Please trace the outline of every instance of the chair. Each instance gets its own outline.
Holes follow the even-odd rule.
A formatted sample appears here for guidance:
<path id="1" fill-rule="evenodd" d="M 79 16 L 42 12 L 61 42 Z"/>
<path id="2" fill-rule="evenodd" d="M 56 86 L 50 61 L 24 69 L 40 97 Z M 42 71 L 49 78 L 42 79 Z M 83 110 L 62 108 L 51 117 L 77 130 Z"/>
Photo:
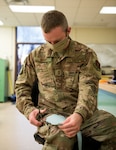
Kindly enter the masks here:
<path id="1" fill-rule="evenodd" d="M 89 137 L 86 137 L 82 135 L 82 150 L 99 150 L 100 146 L 101 146 L 101 142 L 99 142 Z M 77 141 L 74 146 L 73 150 L 78 150 L 78 141 Z"/>

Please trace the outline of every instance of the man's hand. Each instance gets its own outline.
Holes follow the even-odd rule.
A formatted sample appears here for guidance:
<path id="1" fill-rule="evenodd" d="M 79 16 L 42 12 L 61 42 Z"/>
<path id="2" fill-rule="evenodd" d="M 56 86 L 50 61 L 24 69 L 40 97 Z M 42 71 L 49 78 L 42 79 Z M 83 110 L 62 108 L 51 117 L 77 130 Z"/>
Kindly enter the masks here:
<path id="1" fill-rule="evenodd" d="M 73 114 L 66 118 L 66 120 L 61 124 L 63 125 L 59 125 L 59 128 L 64 132 L 66 136 L 70 138 L 75 136 L 76 135 L 79 130 L 80 132 L 80 127 L 82 123 L 83 119 L 81 115 L 77 113 L 73 113 Z"/>
<path id="2" fill-rule="evenodd" d="M 39 112 L 40 113 L 43 113 L 47 110 L 43 109 L 45 110 L 40 110 L 40 112 L 39 111 L 39 109 L 34 109 L 29 115 L 29 119 L 30 123 L 36 126 L 41 126 L 42 124 L 42 122 L 37 120 L 36 118 Z"/>

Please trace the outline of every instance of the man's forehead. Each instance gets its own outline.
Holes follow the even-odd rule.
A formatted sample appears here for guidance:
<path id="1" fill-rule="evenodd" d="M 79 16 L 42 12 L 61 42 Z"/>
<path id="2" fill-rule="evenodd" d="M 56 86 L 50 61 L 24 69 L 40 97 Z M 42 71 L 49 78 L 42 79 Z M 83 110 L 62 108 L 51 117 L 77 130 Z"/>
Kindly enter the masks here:
<path id="1" fill-rule="evenodd" d="M 51 40 L 49 41 L 54 41 L 62 38 L 65 34 L 62 28 L 61 27 L 57 27 L 53 29 L 48 33 L 43 32 L 43 34 L 44 38 L 48 41 Z"/>

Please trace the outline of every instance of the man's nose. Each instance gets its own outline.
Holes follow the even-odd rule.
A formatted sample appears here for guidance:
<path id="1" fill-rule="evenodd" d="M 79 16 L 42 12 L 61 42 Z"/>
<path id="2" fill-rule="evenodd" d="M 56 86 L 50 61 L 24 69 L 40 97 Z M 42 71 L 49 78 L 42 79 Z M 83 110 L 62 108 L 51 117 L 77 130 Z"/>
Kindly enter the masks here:
<path id="1" fill-rule="evenodd" d="M 49 42 L 53 45 L 56 43 L 54 42 Z"/>

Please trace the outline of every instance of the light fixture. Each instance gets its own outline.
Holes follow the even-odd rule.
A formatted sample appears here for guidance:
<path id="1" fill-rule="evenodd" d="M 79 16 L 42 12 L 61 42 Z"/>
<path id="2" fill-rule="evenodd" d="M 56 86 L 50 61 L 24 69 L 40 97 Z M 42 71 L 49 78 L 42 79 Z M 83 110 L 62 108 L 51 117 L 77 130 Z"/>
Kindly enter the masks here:
<path id="1" fill-rule="evenodd" d="M 44 13 L 50 10 L 54 10 L 56 8 L 53 6 L 37 6 L 23 5 L 9 5 L 9 8 L 14 12 L 27 13 Z"/>
<path id="2" fill-rule="evenodd" d="M 113 6 L 109 7 L 104 7 L 106 6 L 102 7 L 101 11 L 100 9 L 100 14 L 116 14 L 116 7 Z"/>
<path id="3" fill-rule="evenodd" d="M 6 2 L 10 5 L 26 5 L 28 2 L 28 0 L 6 0 Z"/>
<path id="4" fill-rule="evenodd" d="M 0 19 L 0 26 L 2 26 L 4 24 Z"/>

